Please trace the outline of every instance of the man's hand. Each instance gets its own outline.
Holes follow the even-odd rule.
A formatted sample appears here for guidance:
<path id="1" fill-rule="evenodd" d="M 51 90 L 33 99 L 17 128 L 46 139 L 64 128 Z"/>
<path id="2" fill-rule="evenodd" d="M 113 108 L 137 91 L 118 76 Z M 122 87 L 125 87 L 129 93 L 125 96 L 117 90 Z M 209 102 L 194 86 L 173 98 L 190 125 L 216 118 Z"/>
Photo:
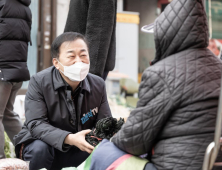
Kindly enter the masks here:
<path id="1" fill-rule="evenodd" d="M 91 132 L 91 130 L 84 130 L 82 131 L 81 131 L 75 134 L 69 134 L 65 139 L 64 143 L 66 144 L 73 145 L 79 148 L 81 151 L 85 151 L 89 153 L 93 153 L 92 152 L 94 148 L 93 146 L 88 143 L 85 139 L 85 135 Z"/>

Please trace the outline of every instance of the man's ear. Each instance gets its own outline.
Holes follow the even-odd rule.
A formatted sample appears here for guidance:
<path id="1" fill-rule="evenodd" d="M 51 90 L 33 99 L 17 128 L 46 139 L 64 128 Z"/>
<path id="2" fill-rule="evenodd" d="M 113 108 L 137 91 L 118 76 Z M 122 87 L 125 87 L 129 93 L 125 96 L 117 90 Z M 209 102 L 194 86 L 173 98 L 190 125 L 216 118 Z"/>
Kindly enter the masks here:
<path id="1" fill-rule="evenodd" d="M 58 60 L 55 58 L 53 58 L 52 62 L 53 64 L 56 68 L 57 69 L 59 70 L 60 69 Z"/>

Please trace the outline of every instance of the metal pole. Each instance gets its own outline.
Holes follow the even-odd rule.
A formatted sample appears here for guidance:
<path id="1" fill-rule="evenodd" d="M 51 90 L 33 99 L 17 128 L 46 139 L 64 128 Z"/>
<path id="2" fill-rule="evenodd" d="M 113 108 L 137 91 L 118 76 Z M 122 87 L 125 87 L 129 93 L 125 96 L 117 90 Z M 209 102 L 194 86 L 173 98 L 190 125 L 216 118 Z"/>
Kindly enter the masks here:
<path id="1" fill-rule="evenodd" d="M 220 140 L 221 136 L 222 120 L 222 83 L 221 86 L 220 97 L 218 107 L 219 110 L 217 116 L 216 123 L 215 136 L 214 140 L 215 144 L 215 147 L 214 147 L 210 161 L 210 169 L 212 169 L 217 157 L 219 150 L 221 146 Z"/>
<path id="2" fill-rule="evenodd" d="M 57 36 L 57 0 L 51 0 L 52 10 L 52 31 L 51 29 L 52 35 L 51 40 L 53 41 Z"/>
<path id="3" fill-rule="evenodd" d="M 40 6 L 41 11 L 40 16 L 41 14 L 40 20 L 40 24 L 41 26 L 39 38 L 40 44 L 40 49 L 39 54 L 40 52 L 39 63 L 39 70 L 37 71 L 40 71 L 49 67 L 52 65 L 52 61 L 50 53 L 51 48 L 51 44 L 54 39 L 56 36 L 56 26 L 57 0 L 41 0 L 41 8 Z"/>

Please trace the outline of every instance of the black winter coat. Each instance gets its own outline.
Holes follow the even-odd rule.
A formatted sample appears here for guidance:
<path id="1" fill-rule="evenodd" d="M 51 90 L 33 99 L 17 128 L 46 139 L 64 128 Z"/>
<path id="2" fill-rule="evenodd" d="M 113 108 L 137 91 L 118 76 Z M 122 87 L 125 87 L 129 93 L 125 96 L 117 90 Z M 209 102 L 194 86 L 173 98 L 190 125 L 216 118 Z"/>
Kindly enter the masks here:
<path id="1" fill-rule="evenodd" d="M 109 71 L 113 70 L 115 65 L 116 45 L 116 18 L 117 0 L 70 0 L 70 7 L 68 16 L 65 28 L 65 32 L 77 32 L 82 34 L 86 36 L 86 37 L 89 42 L 90 66 L 90 73 L 97 75 L 102 77 L 104 71 Z"/>
<path id="2" fill-rule="evenodd" d="M 150 153 L 154 147 L 154 153 L 151 160 L 159 170 L 201 170 L 205 151 L 207 147 L 214 139 L 215 124 L 217 113 L 219 99 L 222 63 L 213 53 L 206 48 L 208 45 L 208 31 L 206 15 L 203 7 L 202 0 L 173 0 L 166 8 L 162 14 L 156 19 L 154 31 L 155 32 L 156 56 L 152 66 L 145 70 L 139 90 L 139 99 L 136 110 L 132 111 L 127 121 L 120 131 L 113 137 L 112 142 L 121 149 L 129 153 L 136 155 L 140 155 L 146 153 Z"/>
<path id="3" fill-rule="evenodd" d="M 30 34 L 32 17 L 31 12 L 29 6 L 31 2 L 30 0 L 0 0 L 0 80 L 5 81 L 11 81 L 15 82 L 26 81 L 30 79 L 29 72 L 27 66 L 27 61 L 28 43 L 30 40 Z"/>
<path id="4" fill-rule="evenodd" d="M 79 131 L 87 129 L 92 129 L 95 125 L 97 121 L 103 118 L 111 116 L 111 112 L 108 104 L 104 81 L 99 77 L 89 73 L 86 78 L 81 82 L 80 92 L 75 94 L 76 98 L 72 102 L 71 88 L 63 79 L 58 70 L 53 66 L 38 73 L 31 78 L 25 100 L 25 112 L 26 120 L 22 129 L 14 138 L 16 154 L 18 156 L 21 144 L 26 144 L 38 139 L 63 152 L 67 151 L 71 147 L 68 145 L 64 145 L 63 142 L 67 135 L 71 133 L 76 133 Z"/>

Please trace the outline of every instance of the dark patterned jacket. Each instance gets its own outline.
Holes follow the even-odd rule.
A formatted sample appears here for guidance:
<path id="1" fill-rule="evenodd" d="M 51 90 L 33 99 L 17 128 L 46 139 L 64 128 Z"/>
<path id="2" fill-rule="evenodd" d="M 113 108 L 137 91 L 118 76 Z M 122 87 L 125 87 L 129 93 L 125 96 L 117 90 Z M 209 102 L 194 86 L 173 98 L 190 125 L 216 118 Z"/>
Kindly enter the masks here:
<path id="1" fill-rule="evenodd" d="M 150 153 L 154 147 L 154 152 L 151 159 L 158 170 L 201 170 L 205 152 L 207 147 L 214 139 L 215 124 L 216 120 L 219 98 L 221 77 L 222 65 L 221 61 L 210 51 L 206 48 L 208 45 L 208 29 L 206 15 L 203 5 L 202 0 L 173 0 L 166 8 L 162 14 L 156 19 L 154 31 L 155 32 L 156 56 L 151 67 L 150 67 L 143 73 L 142 80 L 139 91 L 139 99 L 136 110 L 132 111 L 127 121 L 120 131 L 113 137 L 112 142 L 121 149 L 129 153 L 136 155 L 141 155 L 145 153 Z"/>
<path id="2" fill-rule="evenodd" d="M 85 79 L 80 84 L 73 94 L 72 88 L 65 82 L 57 69 L 53 66 L 38 73 L 31 78 L 25 100 L 25 112 L 26 120 L 22 129 L 14 138 L 15 151 L 18 158 L 21 145 L 30 143 L 38 139 L 63 152 L 67 151 L 72 147 L 69 145 L 65 145 L 64 141 L 67 135 L 72 133 L 76 133 L 82 130 L 91 129 L 95 126 L 96 122 L 103 118 L 111 116 L 111 112 L 108 104 L 104 80 L 99 77 L 89 73 Z"/>

